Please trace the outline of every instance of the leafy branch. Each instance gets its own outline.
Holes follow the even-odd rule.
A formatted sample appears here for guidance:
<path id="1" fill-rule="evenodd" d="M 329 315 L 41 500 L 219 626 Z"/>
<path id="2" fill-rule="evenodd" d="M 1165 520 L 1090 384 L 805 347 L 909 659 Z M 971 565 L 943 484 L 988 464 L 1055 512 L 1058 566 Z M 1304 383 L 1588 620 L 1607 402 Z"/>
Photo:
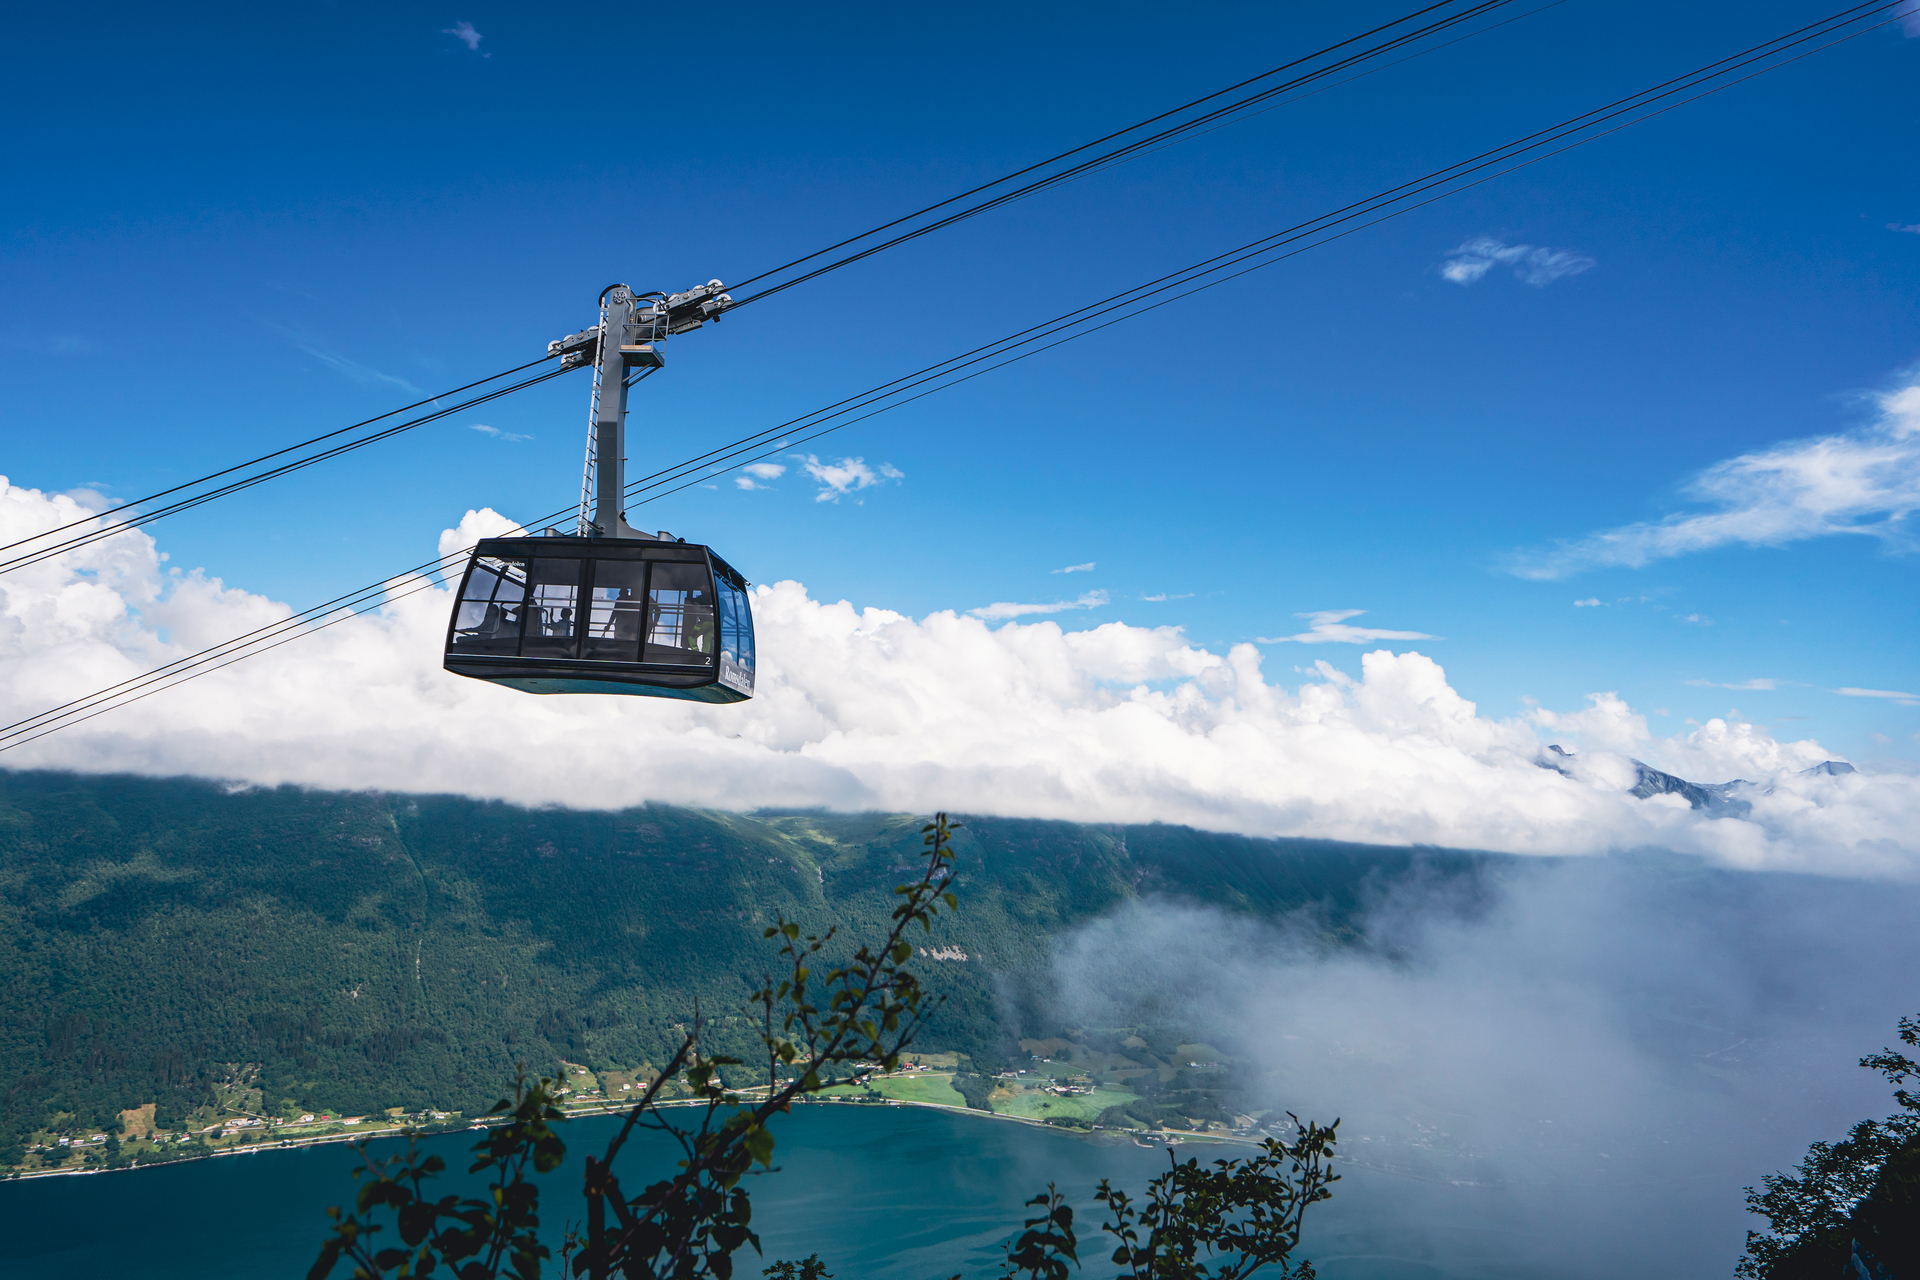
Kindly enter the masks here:
<path id="1" fill-rule="evenodd" d="M 918 880 L 894 887 L 896 902 L 886 934 L 837 964 L 828 958 L 838 929 L 811 936 L 783 917 L 763 935 L 777 942 L 780 966 L 751 997 L 764 1055 L 764 1085 L 729 1088 L 723 1070 L 747 1065 L 742 1059 L 702 1053 L 700 1012 L 672 1058 L 636 1099 L 602 1155 L 585 1158 L 586 1223 L 565 1234 L 561 1264 L 585 1280 L 731 1280 L 737 1251 L 760 1247 L 745 1179 L 773 1168 L 772 1118 L 804 1096 L 896 1069 L 937 1002 L 905 966 L 915 951 L 908 935 L 954 909 L 952 823 L 941 813 L 922 830 L 926 864 Z M 551 1252 L 539 1239 L 537 1176 L 557 1169 L 566 1152 L 551 1123 L 564 1119 L 553 1081 L 520 1071 L 513 1094 L 489 1113 L 505 1117 L 476 1146 L 472 1171 L 494 1174 L 484 1198 L 430 1197 L 426 1184 L 446 1168 L 439 1156 L 422 1156 L 415 1131 L 404 1155 L 377 1162 L 360 1146 L 365 1164 L 353 1214 L 332 1208 L 333 1229 L 308 1277 L 323 1280 L 344 1260 L 357 1280 L 416 1279 L 444 1271 L 456 1280 L 536 1280 Z M 1299 1125 L 1295 1142 L 1270 1139 L 1249 1159 L 1178 1163 L 1150 1184 L 1140 1204 L 1102 1180 L 1096 1197 L 1113 1215 L 1102 1229 L 1118 1241 L 1119 1280 L 1244 1280 L 1271 1264 L 1285 1277 L 1312 1280 L 1312 1265 L 1294 1257 L 1306 1209 L 1329 1196 L 1337 1126 Z M 1006 1279 L 1065 1280 L 1080 1263 L 1072 1208 L 1051 1184 L 1027 1205 L 1036 1212 L 1007 1246 Z M 636 1129 L 663 1133 L 679 1147 L 678 1171 L 630 1195 L 621 1186 L 614 1164 Z M 761 1273 L 776 1280 L 831 1280 L 817 1254 L 802 1262 L 776 1262 Z M 690 1091 L 695 1122 L 678 1122 L 664 1094 L 677 1081 Z M 384 1215 L 393 1218 L 394 1239 L 386 1242 Z"/>
<path id="2" fill-rule="evenodd" d="M 1141 1205 L 1103 1178 L 1095 1198 L 1113 1213 L 1102 1229 L 1118 1242 L 1110 1260 L 1123 1268 L 1118 1280 L 1245 1280 L 1264 1267 L 1278 1264 L 1281 1276 L 1312 1280 L 1315 1274 L 1309 1260 L 1293 1258 L 1307 1208 L 1331 1197 L 1330 1185 L 1340 1177 L 1330 1170 L 1338 1125 L 1301 1124 L 1291 1113 L 1299 1136 L 1291 1143 L 1268 1138 L 1258 1155 L 1242 1160 L 1218 1160 L 1208 1169 L 1192 1158 L 1183 1164 L 1169 1154 L 1174 1167 L 1151 1182 Z M 1028 1276 L 1036 1280 L 1067 1280 L 1067 1262 L 1078 1264 L 1073 1212 L 1052 1188 L 1027 1203 L 1045 1212 L 1026 1222 L 1027 1232 L 1009 1245 L 1006 1278 Z"/>
<path id="3" fill-rule="evenodd" d="M 832 968 L 823 955 L 839 931 L 807 936 L 783 916 L 763 936 L 778 940 L 784 975 L 754 992 L 766 1061 L 766 1085 L 756 1098 L 727 1087 L 722 1068 L 745 1066 L 741 1059 L 700 1053 L 703 1020 L 698 1014 L 676 1053 L 636 1100 L 602 1156 L 585 1160 L 587 1219 L 583 1232 L 569 1231 L 562 1252 L 577 1277 L 636 1280 L 731 1280 L 734 1253 L 748 1244 L 759 1251 L 744 1178 L 770 1169 L 775 1139 L 766 1125 L 801 1096 L 856 1081 L 871 1070 L 892 1071 L 936 1005 L 906 964 L 915 950 L 907 935 L 954 909 L 952 834 L 959 826 L 942 813 L 921 830 L 927 861 L 919 880 L 894 887 L 896 903 L 885 936 Z M 557 1169 L 566 1151 L 550 1124 L 563 1119 L 552 1080 L 529 1081 L 522 1069 L 512 1098 L 498 1103 L 489 1114 L 512 1113 L 477 1145 L 470 1172 L 495 1171 L 486 1199 L 430 1198 L 426 1183 L 446 1169 L 440 1156 L 422 1156 L 415 1131 L 404 1155 L 376 1162 L 361 1144 L 365 1176 L 352 1213 L 329 1210 L 335 1225 L 308 1277 L 324 1280 L 342 1260 L 352 1263 L 355 1280 L 425 1277 L 443 1268 L 458 1280 L 534 1280 L 551 1251 L 538 1240 L 538 1186 L 530 1177 Z M 629 1196 L 614 1172 L 614 1161 L 638 1127 L 666 1134 L 680 1147 L 679 1172 Z M 676 1124 L 663 1103 L 663 1093 L 675 1080 L 685 1084 L 699 1113 L 697 1124 Z M 393 1217 L 397 1242 L 381 1248 L 382 1214 Z"/>
<path id="4" fill-rule="evenodd" d="M 516 1078 L 514 1097 L 497 1102 L 488 1114 L 510 1113 L 508 1123 L 491 1128 L 473 1150 L 478 1158 L 468 1172 L 495 1171 L 486 1199 L 428 1198 L 425 1183 L 446 1169 L 439 1155 L 421 1156 L 418 1131 L 409 1132 L 407 1153 L 384 1160 L 372 1159 L 365 1142 L 356 1145 L 365 1165 L 353 1175 L 367 1178 L 358 1191 L 354 1214 L 328 1209 L 335 1226 L 309 1273 L 309 1280 L 324 1280 L 342 1259 L 352 1262 L 354 1280 L 388 1277 L 427 1277 L 443 1266 L 459 1280 L 476 1280 L 510 1274 L 517 1280 L 534 1280 L 550 1250 L 538 1241 L 538 1190 L 527 1174 L 550 1172 L 562 1162 L 566 1150 L 550 1123 L 563 1120 L 550 1079 L 529 1081 L 523 1069 Z M 383 1249 L 376 1238 L 385 1228 L 373 1217 L 378 1209 L 394 1217 L 398 1242 Z"/>
<path id="5" fill-rule="evenodd" d="M 671 1065 L 653 1082 L 601 1159 L 588 1162 L 589 1233 L 572 1269 L 592 1280 L 619 1274 L 630 1280 L 731 1279 L 733 1252 L 750 1243 L 759 1252 L 759 1238 L 750 1230 L 751 1204 L 741 1181 L 756 1165 L 770 1170 L 775 1141 L 767 1122 L 801 1096 L 856 1080 L 853 1068 L 894 1070 L 931 1008 L 918 977 L 904 967 L 914 950 L 906 935 L 916 924 L 926 933 L 941 911 L 958 908 L 952 888 L 952 832 L 959 826 L 942 813 L 922 829 L 927 863 L 919 880 L 895 887 L 890 929 L 879 945 L 863 944 L 849 961 L 816 977 L 814 969 L 838 930 L 802 937 L 800 927 L 782 917 L 763 936 L 779 940 L 786 973 L 777 983 L 772 977 L 749 999 L 760 1007 L 767 1082 L 764 1097 L 756 1102 L 726 1087 L 720 1068 L 745 1064 L 734 1057 L 698 1057 L 699 1019 Z M 636 1126 L 669 1134 L 683 1150 L 679 1173 L 627 1198 L 612 1170 L 613 1161 Z M 691 1056 L 698 1059 L 684 1075 L 703 1111 L 697 1128 L 677 1127 L 653 1102 L 664 1080 Z M 608 1209 L 617 1221 L 611 1228 L 603 1222 Z"/>
<path id="6" fill-rule="evenodd" d="M 1920 1147 L 1920 1093 L 1899 1087 L 1893 1095 L 1903 1110 L 1882 1121 L 1866 1120 L 1856 1124 L 1840 1142 L 1814 1142 L 1794 1174 L 1769 1174 L 1762 1179 L 1763 1190 L 1746 1187 L 1746 1208 L 1768 1220 L 1767 1232 L 1748 1231 L 1746 1253 L 1736 1265 L 1735 1274 L 1748 1280 L 1764 1280 L 1808 1268 L 1819 1269 L 1824 1261 L 1844 1262 L 1850 1242 L 1867 1224 L 1857 1221 L 1861 1209 L 1875 1194 L 1891 1161 Z M 1860 1060 L 1859 1066 L 1879 1072 L 1896 1087 L 1920 1075 L 1920 1063 L 1890 1047 Z M 1898 1036 L 1908 1047 L 1920 1047 L 1920 1019 L 1901 1017 Z"/>

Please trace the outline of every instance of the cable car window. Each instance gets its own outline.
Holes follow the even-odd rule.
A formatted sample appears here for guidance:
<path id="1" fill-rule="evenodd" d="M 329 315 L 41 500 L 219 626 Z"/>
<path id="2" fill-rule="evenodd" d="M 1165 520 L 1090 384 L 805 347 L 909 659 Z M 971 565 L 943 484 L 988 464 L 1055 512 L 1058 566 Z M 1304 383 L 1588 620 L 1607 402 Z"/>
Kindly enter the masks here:
<path id="1" fill-rule="evenodd" d="M 750 695 L 754 686 L 755 651 L 750 605 L 744 590 L 722 577 L 717 580 L 720 620 L 721 682 Z"/>
<path id="2" fill-rule="evenodd" d="M 658 663 L 711 665 L 714 660 L 715 616 L 711 582 L 707 569 L 702 564 L 662 562 L 654 564 L 648 595 L 648 627 L 642 661 Z"/>
<path id="3" fill-rule="evenodd" d="M 645 561 L 600 559 L 595 561 L 591 588 L 588 595 L 588 612 L 582 658 L 634 662 L 639 660 L 639 646 L 645 615 Z"/>
<path id="4" fill-rule="evenodd" d="M 512 656 L 518 651 L 527 572 L 523 561 L 483 557 L 476 560 L 466 580 L 455 616 L 451 646 L 455 652 Z"/>
<path id="5" fill-rule="evenodd" d="M 576 656 L 578 642 L 582 561 L 575 559 L 555 559 L 539 558 L 530 561 L 526 616 L 521 652 L 524 657 L 571 658 Z"/>

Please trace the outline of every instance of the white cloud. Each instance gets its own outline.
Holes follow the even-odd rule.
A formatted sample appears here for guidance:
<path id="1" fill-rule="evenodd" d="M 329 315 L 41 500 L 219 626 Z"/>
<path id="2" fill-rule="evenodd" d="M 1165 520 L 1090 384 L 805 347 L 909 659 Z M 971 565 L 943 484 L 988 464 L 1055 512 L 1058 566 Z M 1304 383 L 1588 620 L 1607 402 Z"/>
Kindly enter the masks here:
<path id="1" fill-rule="evenodd" d="M 1442 278 L 1464 286 L 1478 281 L 1495 265 L 1511 266 L 1517 279 L 1536 287 L 1542 287 L 1564 277 L 1585 272 L 1597 264 L 1594 260 L 1571 250 L 1521 245 L 1509 245 L 1495 238 L 1482 236 L 1464 242 L 1441 267 Z"/>
<path id="2" fill-rule="evenodd" d="M 1179 629 L 1112 622 L 1071 632 L 1051 618 L 1003 622 L 941 610 L 921 618 L 812 598 L 798 582 L 755 588 L 761 659 L 759 696 L 736 708 L 619 697 L 533 697 L 446 674 L 439 660 L 450 597 L 440 586 L 0 756 L 6 767 L 198 775 L 256 783 L 455 792 L 525 803 L 607 807 L 651 801 L 735 809 L 776 806 L 992 813 L 1107 822 L 1165 821 L 1227 831 L 1562 854 L 1659 845 L 1733 865 L 1858 875 L 1920 877 L 1920 777 L 1802 774 L 1829 754 L 1816 741 L 1778 741 L 1762 726 L 1716 718 L 1674 737 L 1651 736 L 1644 717 L 1609 694 L 1580 711 L 1493 719 L 1451 688 L 1440 665 L 1418 653 L 1365 652 L 1357 679 L 1321 662 L 1288 685 L 1270 679 L 1253 644 L 1217 652 L 1192 644 Z M 288 606 L 202 574 L 167 571 L 151 537 L 136 529 L 0 579 L 0 716 L 8 723 L 290 613 Z M 1693 781 L 1755 780 L 1749 816 L 1710 818 L 1680 804 L 1629 797 L 1627 753 Z M 0 542 L 93 516 L 71 499 L 0 484 Z M 517 526 L 483 510 L 442 535 L 443 551 Z M 1537 767 L 1544 730 L 1581 756 L 1578 778 Z"/>
<path id="3" fill-rule="evenodd" d="M 1345 624 L 1345 619 L 1363 614 L 1366 610 L 1337 610 L 1300 613 L 1293 616 L 1310 619 L 1310 630 L 1295 635 L 1278 637 L 1256 637 L 1257 643 L 1266 644 L 1294 642 L 1310 644 L 1335 642 L 1360 644 L 1383 640 L 1431 640 L 1440 638 L 1425 633 L 1358 627 Z"/>
<path id="4" fill-rule="evenodd" d="M 1557 713 L 1547 708 L 1535 708 L 1528 713 L 1528 719 L 1541 728 L 1577 737 L 1590 747 L 1606 752 L 1625 753 L 1641 751 L 1652 739 L 1644 716 L 1637 713 L 1615 692 L 1587 694 L 1588 706 L 1579 712 Z M 1632 782 L 1626 771 L 1620 774 L 1624 786 L 1631 786 Z"/>
<path id="5" fill-rule="evenodd" d="M 782 476 L 787 469 L 786 465 L 766 462 L 756 462 L 741 468 L 745 474 L 734 477 L 736 486 L 743 490 L 758 490 L 770 488 L 770 482 Z"/>
<path id="6" fill-rule="evenodd" d="M 1574 601 L 1574 607 L 1601 607 L 1602 603 L 1598 598 L 1590 597 L 1589 598 L 1581 599 Z"/>
<path id="7" fill-rule="evenodd" d="M 1904 233 L 1920 234 L 1920 224 L 1906 224 L 1888 223 L 1886 229 Z"/>
<path id="8" fill-rule="evenodd" d="M 801 456 L 803 469 L 824 487 L 815 495 L 818 502 L 837 502 L 844 495 L 882 484 L 889 480 L 904 480 L 904 474 L 889 464 L 882 464 L 876 469 L 868 466 L 862 458 L 842 458 L 836 462 L 822 463 L 814 454 Z"/>
<path id="9" fill-rule="evenodd" d="M 1755 678 L 1741 683 L 1720 683 L 1702 679 L 1689 679 L 1685 683 L 1691 686 L 1727 689 L 1737 691 L 1776 691 L 1780 682 L 1771 678 Z"/>
<path id="10" fill-rule="evenodd" d="M 1675 620 L 1683 623 L 1704 626 L 1713 626 L 1712 620 L 1704 615 L 1697 613 L 1692 613 L 1687 615 L 1676 615 Z"/>
<path id="11" fill-rule="evenodd" d="M 1903 31 L 1908 37 L 1920 37 L 1920 0 L 1909 0 L 1897 8 L 1896 13 L 1901 20 Z"/>
<path id="12" fill-rule="evenodd" d="M 1170 600 L 1175 600 L 1192 598 L 1193 592 L 1172 594 L 1163 592 L 1139 596 L 1140 601 L 1155 603 L 1166 602 Z"/>
<path id="13" fill-rule="evenodd" d="M 1055 574 L 1069 574 L 1079 572 L 1090 572 L 1096 569 L 1096 562 L 1087 562 L 1082 564 L 1072 565 L 1050 571 Z"/>
<path id="14" fill-rule="evenodd" d="M 482 538 L 526 536 L 527 531 L 516 523 L 489 508 L 469 510 L 456 528 L 443 530 L 438 541 L 438 553 L 442 560 L 470 548 Z M 463 566 L 455 565 L 448 569 L 448 574 L 457 578 Z"/>
<path id="15" fill-rule="evenodd" d="M 100 514 L 112 509 L 117 504 L 101 490 L 110 487 L 99 482 L 88 482 L 64 491 L 57 496 L 69 499 L 89 513 Z"/>
<path id="16" fill-rule="evenodd" d="M 380 384 L 396 386 L 416 394 L 420 394 L 419 388 L 404 378 L 389 374 L 352 360 L 337 353 L 307 344 L 301 343 L 298 348 L 353 381 L 369 385 Z"/>
<path id="17" fill-rule="evenodd" d="M 1920 706 L 1920 694 L 1899 691 L 1881 690 L 1852 687 L 1842 687 L 1833 691 L 1843 696 L 1894 700 L 1901 705 Z"/>
<path id="18" fill-rule="evenodd" d="M 469 424 L 469 428 L 495 438 L 510 442 L 521 442 L 535 439 L 533 435 L 507 432 L 493 426 L 482 424 Z"/>
<path id="19" fill-rule="evenodd" d="M 1662 559 L 1734 545 L 1776 547 L 1818 537 L 1847 534 L 1875 537 L 1893 549 L 1903 549 L 1910 543 L 1906 520 L 1920 507 L 1920 383 L 1879 397 L 1879 420 L 1858 430 L 1777 445 L 1715 464 L 1689 482 L 1685 489 L 1693 498 L 1720 509 L 1700 514 L 1673 514 L 1660 521 L 1631 524 L 1562 544 L 1549 551 L 1520 553 L 1510 558 L 1509 569 L 1522 578 L 1555 579 L 1593 568 L 1638 567 Z"/>
<path id="20" fill-rule="evenodd" d="M 458 21 L 453 28 L 442 29 L 441 34 L 451 35 L 466 45 L 469 50 L 478 53 L 483 34 L 477 31 L 470 21 Z"/>
<path id="21" fill-rule="evenodd" d="M 1110 603 L 1106 590 L 1096 590 L 1082 594 L 1075 602 L 1023 603 L 999 602 L 967 611 L 971 616 L 989 621 L 1004 620 L 1023 616 L 1052 614 L 1066 611 L 1101 607 Z"/>

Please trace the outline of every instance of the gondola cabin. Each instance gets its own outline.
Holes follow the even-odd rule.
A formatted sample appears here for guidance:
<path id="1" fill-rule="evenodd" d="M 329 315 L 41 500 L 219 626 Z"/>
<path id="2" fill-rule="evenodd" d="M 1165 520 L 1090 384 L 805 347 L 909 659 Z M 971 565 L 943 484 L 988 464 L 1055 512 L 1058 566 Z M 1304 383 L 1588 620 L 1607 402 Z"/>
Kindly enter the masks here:
<path id="1" fill-rule="evenodd" d="M 753 695 L 755 665 L 753 624 L 746 580 L 708 547 L 672 540 L 545 536 L 481 540 L 472 551 L 447 636 L 444 665 L 448 671 L 532 693 L 626 694 L 719 703 L 743 702 Z"/>

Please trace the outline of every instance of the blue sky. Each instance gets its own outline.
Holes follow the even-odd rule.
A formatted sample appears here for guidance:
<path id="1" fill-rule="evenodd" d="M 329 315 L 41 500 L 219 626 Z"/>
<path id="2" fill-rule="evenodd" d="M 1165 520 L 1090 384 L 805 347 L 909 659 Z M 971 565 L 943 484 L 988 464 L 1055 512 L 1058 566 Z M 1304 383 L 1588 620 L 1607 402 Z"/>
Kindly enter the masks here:
<path id="1" fill-rule="evenodd" d="M 1708 468 L 1808 437 L 1869 430 L 1920 361 L 1920 233 L 1912 144 L 1918 43 L 1894 25 L 1585 147 L 805 447 L 824 465 L 858 457 L 882 481 L 826 502 L 801 460 L 753 491 L 728 476 L 635 513 L 637 523 L 712 543 L 752 578 L 905 613 L 1105 599 L 1051 616 L 1065 627 L 1177 625 L 1207 649 L 1338 625 L 1417 633 L 1454 688 L 1495 717 L 1615 689 L 1666 733 L 1729 711 L 1889 770 L 1920 758 L 1920 706 L 1833 689 L 1916 690 L 1914 561 L 1897 537 L 1827 534 L 1528 577 L 1551 547 L 1716 506 L 1690 488 Z M 1 471 L 16 485 L 131 497 L 522 361 L 588 322 L 605 283 L 667 289 L 743 276 L 1398 15 L 1393 5 L 1310 6 L 637 9 L 394 5 L 185 11 L 130 6 L 21 13 L 5 52 L 5 313 L 0 315 Z M 634 466 L 674 461 L 1787 31 L 1829 11 L 1803 2 L 1674 6 L 1566 0 L 1486 33 L 1051 191 L 798 288 L 669 345 L 669 367 L 635 395 Z M 588 388 L 570 378 L 152 528 L 172 563 L 301 606 L 428 558 L 439 532 L 479 505 L 529 519 L 575 496 Z M 1365 644 L 1266 644 L 1269 677 L 1319 659 L 1356 674 Z"/>

